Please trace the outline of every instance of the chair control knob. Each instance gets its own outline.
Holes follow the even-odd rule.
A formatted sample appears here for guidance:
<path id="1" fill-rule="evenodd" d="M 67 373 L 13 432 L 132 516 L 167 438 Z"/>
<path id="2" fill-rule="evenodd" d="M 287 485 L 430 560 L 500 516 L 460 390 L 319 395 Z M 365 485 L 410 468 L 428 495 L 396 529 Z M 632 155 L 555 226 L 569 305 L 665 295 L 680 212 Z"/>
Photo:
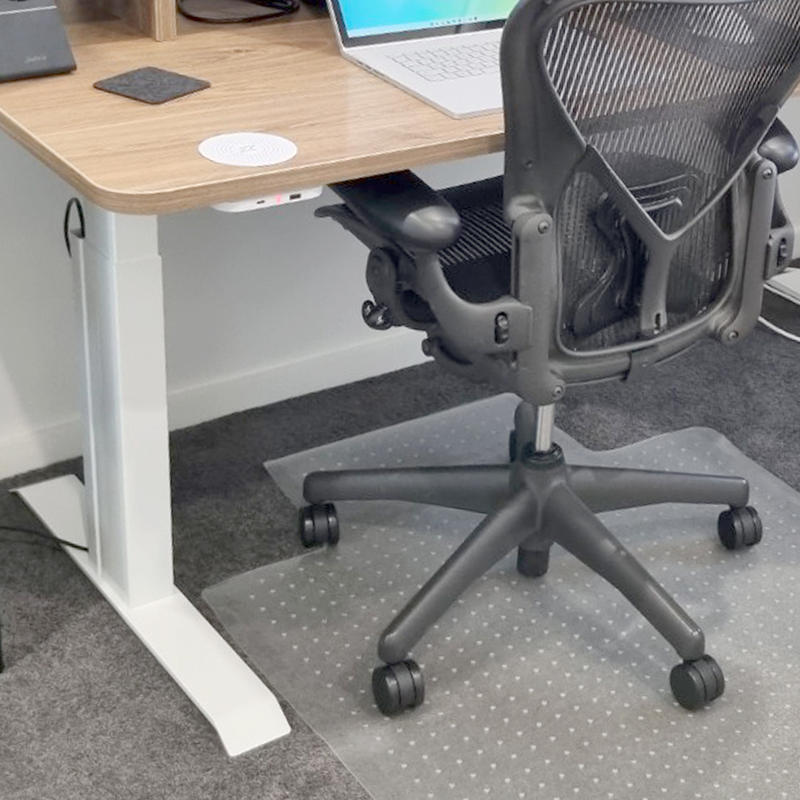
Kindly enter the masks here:
<path id="1" fill-rule="evenodd" d="M 507 314 L 503 313 L 499 313 L 495 319 L 495 330 L 494 334 L 495 338 L 495 342 L 499 345 L 506 344 L 509 340 L 511 335 L 510 326 L 510 322 Z"/>
<path id="2" fill-rule="evenodd" d="M 385 304 L 376 304 L 370 300 L 366 300 L 362 306 L 362 317 L 367 326 L 375 330 L 387 330 L 394 325 L 390 309 Z"/>

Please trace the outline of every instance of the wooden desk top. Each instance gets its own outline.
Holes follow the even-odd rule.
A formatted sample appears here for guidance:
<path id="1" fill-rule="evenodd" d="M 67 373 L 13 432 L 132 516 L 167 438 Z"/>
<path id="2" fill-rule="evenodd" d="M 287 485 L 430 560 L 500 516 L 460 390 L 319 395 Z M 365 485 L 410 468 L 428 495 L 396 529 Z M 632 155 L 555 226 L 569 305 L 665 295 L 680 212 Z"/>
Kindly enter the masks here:
<path id="1" fill-rule="evenodd" d="M 502 114 L 457 121 L 343 59 L 338 52 L 329 20 L 308 14 L 292 22 L 218 27 L 182 24 L 178 40 L 156 43 L 118 21 L 77 24 L 68 28 L 78 67 L 73 74 L 0 84 L 0 127 L 97 205 L 121 213 L 160 214 L 387 172 L 412 166 L 498 151 L 504 146 Z M 285 136 L 298 144 L 299 156 L 284 165 L 268 168 L 237 168 L 214 164 L 201 157 L 196 148 L 203 139 L 221 133 L 241 130 L 270 132 Z M 212 88 L 155 107 L 96 90 L 93 82 L 140 66 L 155 66 L 210 80 Z"/>
<path id="2" fill-rule="evenodd" d="M 208 26 L 180 19 L 178 40 L 158 43 L 116 19 L 69 25 L 69 32 L 79 69 L 73 74 L 0 84 L 0 127 L 92 201 L 111 211 L 139 214 L 160 214 L 309 187 L 436 162 L 500 151 L 504 146 L 502 113 L 456 121 L 340 57 L 328 18 L 306 9 L 285 21 L 237 26 Z M 291 162 L 272 168 L 231 168 L 207 161 L 196 150 L 201 141 L 216 134 L 241 130 L 269 132 L 285 136 L 297 144 L 300 152 Z M 151 65 L 209 80 L 212 88 L 160 105 L 148 105 L 93 89 L 93 82 L 134 68 Z"/>

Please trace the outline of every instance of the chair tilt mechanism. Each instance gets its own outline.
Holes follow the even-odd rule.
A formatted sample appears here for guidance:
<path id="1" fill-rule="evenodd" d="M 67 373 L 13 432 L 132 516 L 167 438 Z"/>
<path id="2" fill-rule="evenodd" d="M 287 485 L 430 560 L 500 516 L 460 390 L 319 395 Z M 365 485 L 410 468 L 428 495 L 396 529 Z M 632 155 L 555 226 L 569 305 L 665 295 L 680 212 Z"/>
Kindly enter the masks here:
<path id="1" fill-rule="evenodd" d="M 775 115 L 800 76 L 800 13 L 794 0 L 608 2 L 604 0 L 521 0 L 506 24 L 501 52 L 506 122 L 505 176 L 436 192 L 409 171 L 333 186 L 344 204 L 320 209 L 317 215 L 333 218 L 370 248 L 366 280 L 373 296 L 361 309 L 366 323 L 377 330 L 400 325 L 426 332 L 423 351 L 454 372 L 488 382 L 521 398 L 509 438 L 509 461 L 498 465 L 314 472 L 305 481 L 299 531 L 306 546 L 339 542 L 335 500 L 403 500 L 478 512 L 487 516 L 428 581 L 381 636 L 372 684 L 376 703 L 387 715 L 421 704 L 425 695 L 422 670 L 408 655 L 421 638 L 471 584 L 514 549 L 520 574 L 534 579 L 547 573 L 551 546 L 558 543 L 618 589 L 671 644 L 681 659 L 669 677 L 678 704 L 696 710 L 724 693 L 723 671 L 706 651 L 703 631 L 595 516 L 604 511 L 669 502 L 723 505 L 717 535 L 728 551 L 751 547 L 762 540 L 762 526 L 744 478 L 569 465 L 552 437 L 555 404 L 573 384 L 630 379 L 708 336 L 732 345 L 756 326 L 765 278 L 786 267 L 795 242 L 777 191 L 777 175 L 798 164 L 798 147 Z"/>

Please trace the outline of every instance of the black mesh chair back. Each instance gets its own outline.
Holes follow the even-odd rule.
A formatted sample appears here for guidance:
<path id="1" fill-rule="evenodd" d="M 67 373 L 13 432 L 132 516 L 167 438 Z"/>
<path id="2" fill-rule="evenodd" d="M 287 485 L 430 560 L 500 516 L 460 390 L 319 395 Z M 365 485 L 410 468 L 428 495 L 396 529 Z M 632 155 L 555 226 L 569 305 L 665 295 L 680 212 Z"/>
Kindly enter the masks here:
<path id="1" fill-rule="evenodd" d="M 505 203 L 512 220 L 527 208 L 539 207 L 554 218 L 557 271 L 526 278 L 520 273 L 537 267 L 517 254 L 514 272 L 517 292 L 558 297 L 555 317 L 540 309 L 550 327 L 548 363 L 564 380 L 602 377 L 620 372 L 620 362 L 610 354 L 659 348 L 665 356 L 705 334 L 736 339 L 755 323 L 757 280 L 747 277 L 748 241 L 754 234 L 754 194 L 745 170 L 800 76 L 800 2 L 785 0 L 522 0 L 507 23 L 502 50 L 507 131 Z M 738 318 L 747 305 L 747 319 Z"/>
<path id="2" fill-rule="evenodd" d="M 517 550 L 517 571 L 528 580 L 547 574 L 551 547 L 557 543 L 620 591 L 673 647 L 681 660 L 670 672 L 670 686 L 678 704 L 695 711 L 721 697 L 726 685 L 722 666 L 706 651 L 703 631 L 601 521 L 599 512 L 674 502 L 724 506 L 716 530 L 723 547 L 736 551 L 758 545 L 764 532 L 744 478 L 569 464 L 553 436 L 554 407 L 570 384 L 629 377 L 710 335 L 731 343 L 749 331 L 758 317 L 765 276 L 791 249 L 794 232 L 778 201 L 777 174 L 798 164 L 800 151 L 775 116 L 800 75 L 800 0 L 521 0 L 505 26 L 501 55 L 506 114 L 506 168 L 504 176 L 436 192 L 409 171 L 334 186 L 345 204 L 316 212 L 334 218 L 370 248 L 366 279 L 373 297 L 361 309 L 366 323 L 380 330 L 402 324 L 426 332 L 423 350 L 449 369 L 519 394 L 506 463 L 312 472 L 305 478 L 299 535 L 306 546 L 338 543 L 340 532 L 333 500 L 387 500 L 426 503 L 481 513 L 486 516 L 385 629 L 378 642 L 379 666 L 372 675 L 373 696 L 380 710 L 389 715 L 420 705 L 426 697 L 423 670 L 408 654 L 469 587 L 510 552 Z"/>

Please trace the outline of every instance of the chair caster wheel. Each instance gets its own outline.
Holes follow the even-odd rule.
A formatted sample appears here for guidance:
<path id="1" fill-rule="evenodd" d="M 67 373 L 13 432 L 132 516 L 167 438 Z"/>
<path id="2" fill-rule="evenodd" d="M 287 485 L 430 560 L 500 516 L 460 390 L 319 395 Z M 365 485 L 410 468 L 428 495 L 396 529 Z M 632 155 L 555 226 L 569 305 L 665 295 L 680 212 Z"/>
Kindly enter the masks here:
<path id="1" fill-rule="evenodd" d="M 728 550 L 737 550 L 756 545 L 762 540 L 763 528 L 759 514 L 754 508 L 747 506 L 740 508 L 735 508 L 721 513 L 718 519 L 718 534 L 721 542 Z"/>
<path id="2" fill-rule="evenodd" d="M 339 540 L 339 527 L 338 518 L 335 506 L 331 503 L 306 506 L 300 509 L 298 517 L 300 538 L 304 546 L 308 548 L 323 544 L 336 545 Z"/>
<path id="3" fill-rule="evenodd" d="M 670 675 L 670 685 L 675 698 L 681 706 L 689 710 L 696 710 L 718 698 L 723 694 L 725 687 L 725 680 L 721 669 L 717 663 L 711 656 L 706 655 L 694 661 L 686 661 L 674 667 Z"/>
<path id="4" fill-rule="evenodd" d="M 404 710 L 414 708 L 423 703 L 425 694 L 423 672 L 414 660 L 406 660 L 398 663 L 376 668 L 372 674 L 372 686 L 374 699 L 380 711 L 387 716 L 392 716 Z"/>

